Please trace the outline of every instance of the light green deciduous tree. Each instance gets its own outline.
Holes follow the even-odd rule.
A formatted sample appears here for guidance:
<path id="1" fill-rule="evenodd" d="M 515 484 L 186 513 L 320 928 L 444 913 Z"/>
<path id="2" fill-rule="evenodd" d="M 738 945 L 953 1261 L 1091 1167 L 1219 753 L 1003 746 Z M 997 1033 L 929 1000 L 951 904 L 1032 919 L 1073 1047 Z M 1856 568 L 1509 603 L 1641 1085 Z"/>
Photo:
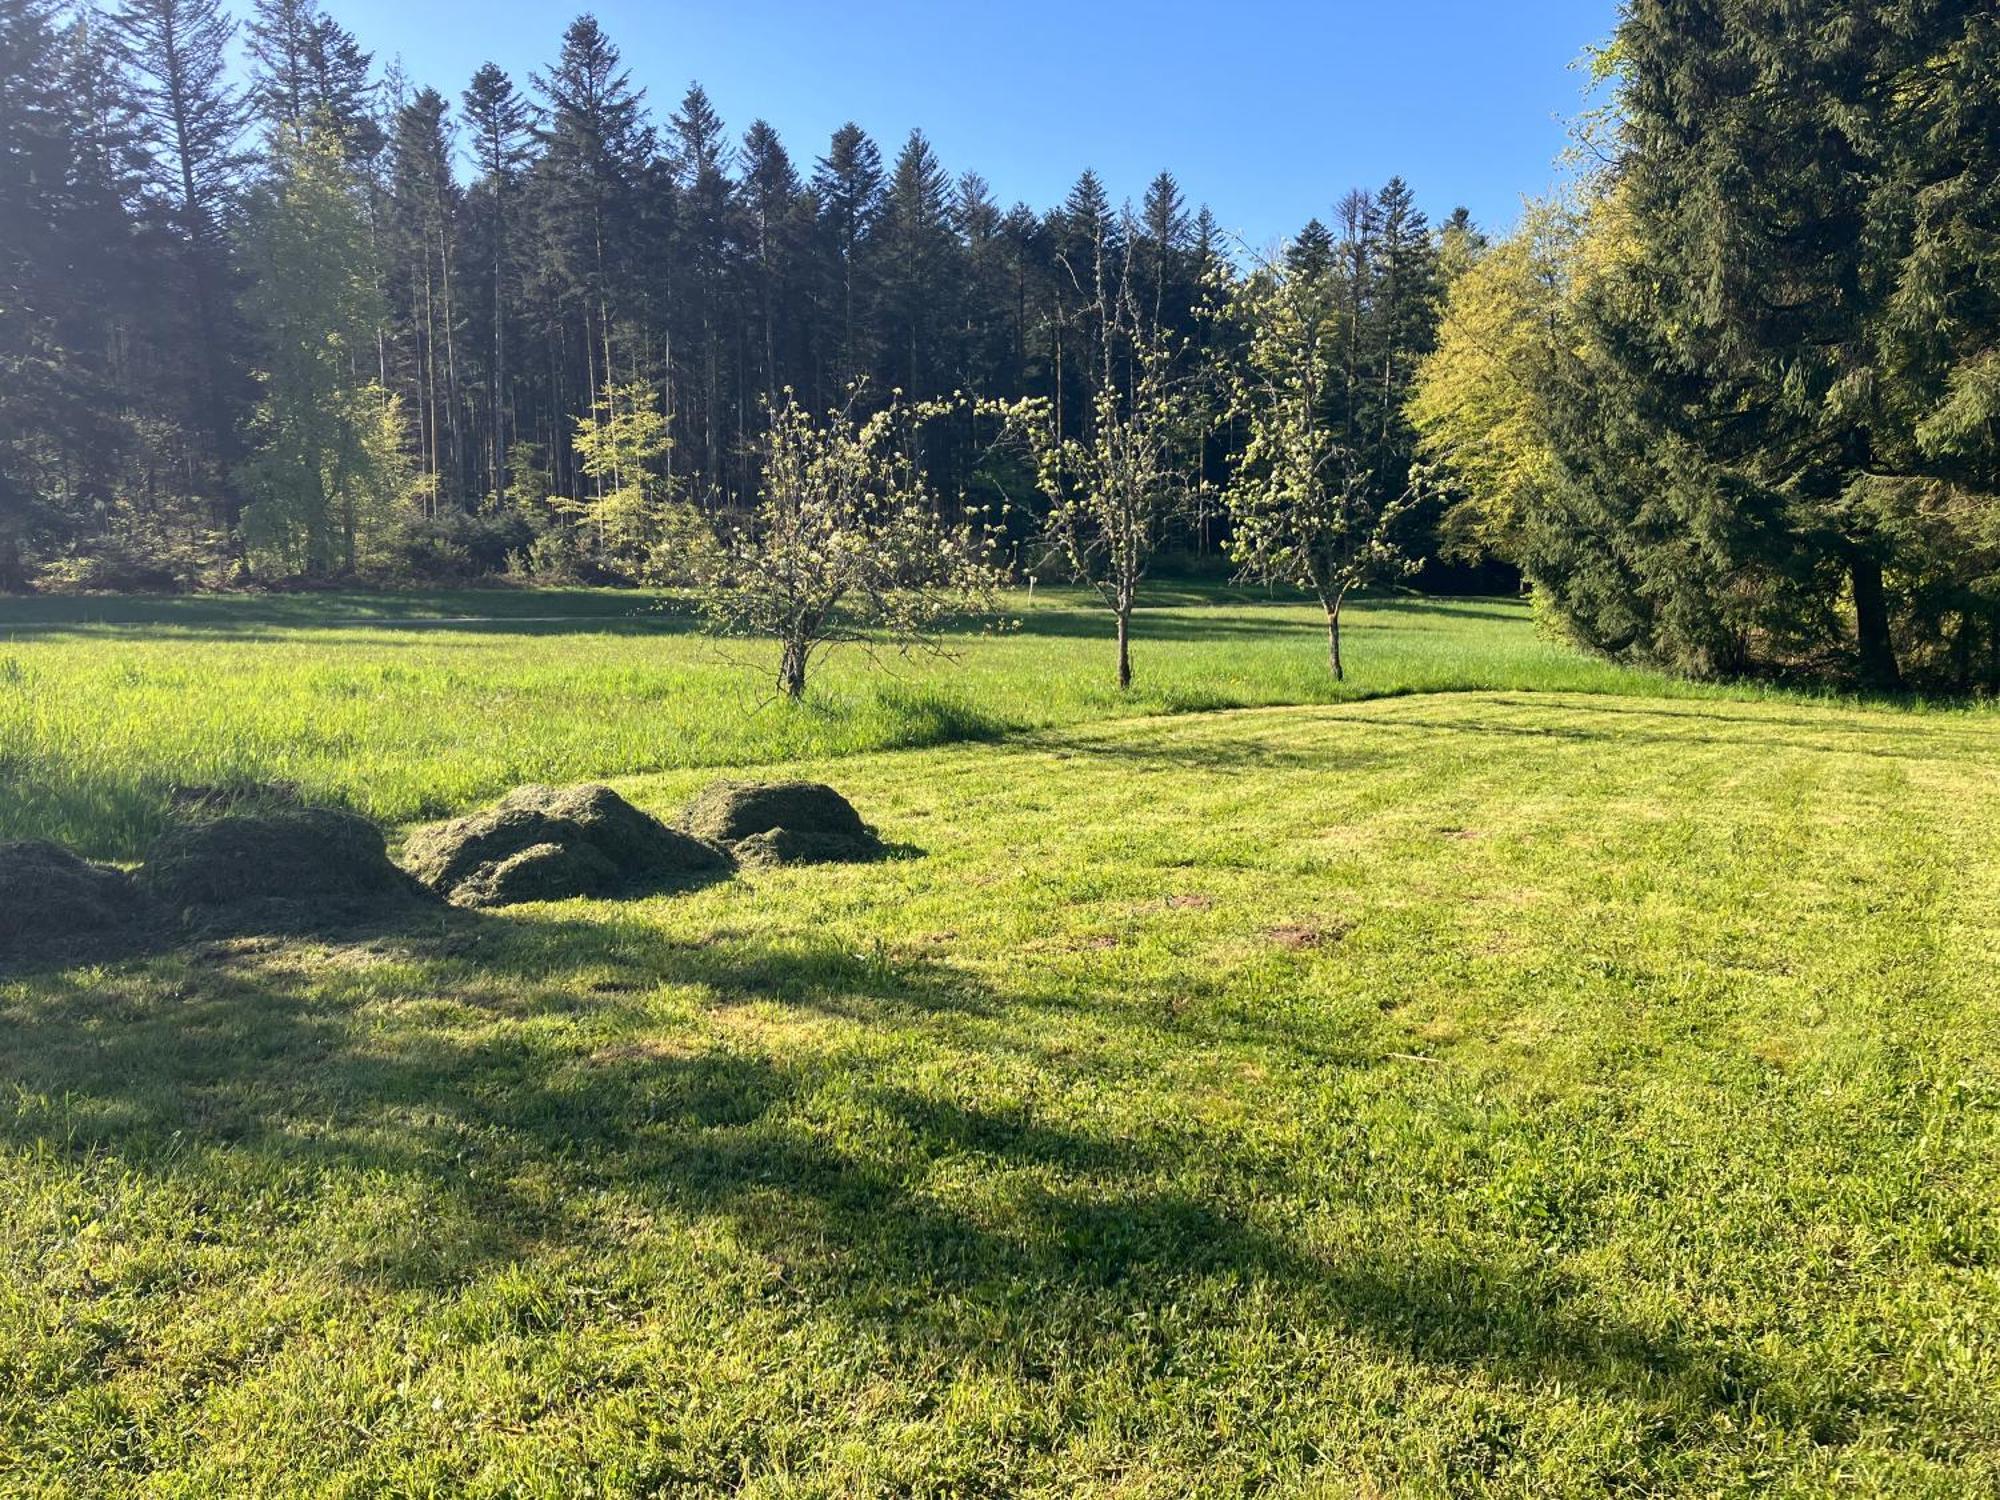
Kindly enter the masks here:
<path id="1" fill-rule="evenodd" d="M 1392 526 L 1409 502 L 1408 493 L 1383 501 L 1355 453 L 1338 440 L 1336 419 L 1341 391 L 1343 350 L 1340 290 L 1331 273 L 1311 260 L 1296 258 L 1259 268 L 1236 287 L 1228 302 L 1229 318 L 1239 327 L 1244 355 L 1230 372 L 1230 410 L 1248 435 L 1224 499 L 1232 520 L 1231 555 L 1248 579 L 1303 588 L 1317 597 L 1325 613 L 1329 667 L 1336 680 L 1344 677 L 1340 615 L 1349 592 L 1381 577 L 1406 571 L 1408 564 L 1392 540 Z"/>
<path id="2" fill-rule="evenodd" d="M 662 467 L 671 447 L 668 423 L 651 383 L 637 380 L 604 388 L 589 415 L 578 419 L 573 444 L 590 491 L 580 500 L 563 502 L 563 509 L 579 518 L 603 563 L 630 576 L 656 576 L 671 566 L 672 538 L 683 529 L 675 524 L 679 511 Z"/>
<path id="3" fill-rule="evenodd" d="M 261 393 L 252 417 L 253 452 L 243 469 L 242 484 L 251 501 L 244 523 L 253 563 L 268 571 L 323 577 L 362 568 L 388 531 L 412 485 L 399 407 L 363 369 L 375 359 L 374 336 L 383 316 L 364 205 L 339 141 L 328 134 L 284 128 L 275 133 L 272 176 L 250 209 L 243 256 L 255 280 L 245 300 L 262 347 Z"/>

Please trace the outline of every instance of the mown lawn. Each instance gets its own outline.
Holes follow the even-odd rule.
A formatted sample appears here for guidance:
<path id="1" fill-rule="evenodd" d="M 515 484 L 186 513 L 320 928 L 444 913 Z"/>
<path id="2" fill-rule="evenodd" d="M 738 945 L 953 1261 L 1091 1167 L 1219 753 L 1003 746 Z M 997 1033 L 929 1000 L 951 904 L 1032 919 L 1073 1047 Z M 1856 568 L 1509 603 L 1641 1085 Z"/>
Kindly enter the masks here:
<path id="1" fill-rule="evenodd" d="M 2000 1468 L 2000 719 L 1769 701 L 1482 691 L 1307 708 L 1087 721 L 1055 678 L 1039 726 L 1006 739 L 792 763 L 843 788 L 905 853 L 886 865 L 765 871 L 680 897 L 529 907 L 304 945 L 242 939 L 101 968 L 0 977 L 0 1488 L 13 1493 L 468 1495 L 1994 1494 Z M 319 636 L 272 647 L 362 678 L 407 653 L 491 683 L 505 675 L 458 636 L 332 654 Z M 1196 660 L 1260 662 L 1279 648 L 1251 635 L 1150 645 L 1140 672 L 1193 684 Z M 672 645 L 619 637 L 588 663 L 607 703 Z M 222 673 L 241 641 L 194 639 L 136 649 L 141 679 L 191 657 Z M 1065 670 L 1101 667 L 1097 643 L 1035 635 L 995 645 Z M 668 813 L 709 774 L 688 768 L 621 782 L 637 801 Z M 1402 650 L 1392 616 L 1356 640 L 1363 673 Z M 517 664 L 561 639 L 506 637 L 487 647 Z M 538 731 L 547 746 L 603 732 L 582 718 Z M 419 740 L 399 767 L 450 754 L 450 735 Z M 1478 648 L 1447 625 L 1441 655 Z"/>
<path id="2" fill-rule="evenodd" d="M 997 636 L 973 630 L 952 639 L 956 659 L 891 659 L 885 671 L 851 649 L 817 671 L 803 707 L 774 699 L 775 647 L 710 641 L 644 596 L 600 591 L 254 598 L 0 600 L 0 836 L 53 836 L 101 857 L 135 858 L 161 823 L 175 788 L 283 780 L 386 821 L 402 822 L 464 809 L 517 784 L 944 744 L 1115 716 L 1361 698 L 1389 693 L 1476 688 L 1667 691 L 1662 680 L 1591 661 L 1542 639 L 1517 601 L 1376 601 L 1355 605 L 1348 631 L 1349 683 L 1334 685 L 1324 667 L 1323 626 L 1314 608 L 1236 590 L 1161 587 L 1137 624 L 1137 691 L 1127 699 L 1114 691 L 1108 617 L 1072 592 L 1011 601 L 1019 628 Z"/>

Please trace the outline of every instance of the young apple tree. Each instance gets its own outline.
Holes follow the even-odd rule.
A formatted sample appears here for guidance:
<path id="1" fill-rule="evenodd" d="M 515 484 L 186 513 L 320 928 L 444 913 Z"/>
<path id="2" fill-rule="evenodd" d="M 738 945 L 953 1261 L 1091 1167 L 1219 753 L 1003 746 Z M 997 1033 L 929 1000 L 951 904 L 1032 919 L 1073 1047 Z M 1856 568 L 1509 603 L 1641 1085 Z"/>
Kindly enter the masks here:
<path id="1" fill-rule="evenodd" d="M 1232 521 L 1230 552 L 1245 579 L 1304 588 L 1318 598 L 1326 617 L 1329 667 L 1336 681 L 1344 678 L 1340 613 L 1349 591 L 1385 576 L 1400 576 L 1413 566 L 1392 542 L 1391 526 L 1411 503 L 1411 492 L 1384 504 L 1373 497 L 1368 474 L 1334 435 L 1333 399 L 1342 351 L 1340 301 L 1331 273 L 1305 263 L 1263 265 L 1232 291 L 1227 308 L 1242 334 L 1243 352 L 1230 377 L 1230 414 L 1244 423 L 1246 442 L 1224 500 Z"/>
<path id="2" fill-rule="evenodd" d="M 1133 297 L 1130 261 L 1115 287 L 1110 282 L 1100 238 L 1094 271 L 1094 297 L 1087 310 L 1097 348 L 1084 433 L 1063 432 L 1060 404 L 1034 398 L 1010 408 L 1035 460 L 1038 483 L 1049 505 L 1041 530 L 1042 551 L 1075 579 L 1090 586 L 1114 615 L 1117 649 L 1117 683 L 1121 691 L 1131 687 L 1130 634 L 1139 588 L 1170 521 L 1184 511 L 1195 489 L 1196 452 L 1201 438 L 1201 401 L 1195 378 L 1172 339 L 1141 316 Z"/>
<path id="3" fill-rule="evenodd" d="M 914 423 L 938 414 L 935 408 L 898 403 L 858 420 L 852 402 L 820 419 L 800 406 L 788 388 L 770 415 L 759 498 L 743 524 L 728 527 L 694 559 L 696 602 L 709 629 L 716 634 L 776 636 L 781 648 L 777 687 L 794 701 L 804 694 L 808 667 L 815 656 L 841 643 L 941 651 L 940 629 L 951 619 L 994 614 L 1003 573 L 993 562 L 992 536 L 976 519 L 947 524 L 903 437 Z"/>

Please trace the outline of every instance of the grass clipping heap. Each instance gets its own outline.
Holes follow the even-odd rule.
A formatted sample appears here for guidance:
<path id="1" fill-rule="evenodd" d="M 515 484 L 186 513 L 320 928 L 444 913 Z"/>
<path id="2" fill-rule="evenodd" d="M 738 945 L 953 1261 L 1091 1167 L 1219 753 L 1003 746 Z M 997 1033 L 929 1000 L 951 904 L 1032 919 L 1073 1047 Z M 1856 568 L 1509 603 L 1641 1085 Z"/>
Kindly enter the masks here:
<path id="1" fill-rule="evenodd" d="M 809 781 L 745 782 L 724 780 L 711 784 L 696 797 L 684 814 L 683 825 L 695 836 L 728 849 L 741 866 L 863 861 L 881 858 L 888 850 L 847 800 L 829 786 Z"/>
<path id="2" fill-rule="evenodd" d="M 0 958 L 34 958 L 63 953 L 121 932 L 142 915 L 144 899 L 126 872 L 87 861 L 56 843 L 38 840 L 0 843 Z"/>
<path id="3" fill-rule="evenodd" d="M 405 866 L 430 890 L 459 906 L 480 907 L 614 894 L 697 882 L 727 874 L 731 861 L 719 848 L 666 826 L 603 785 L 560 787 L 529 785 L 515 789 L 493 808 L 417 830 L 402 849 Z"/>
<path id="4" fill-rule="evenodd" d="M 141 890 L 164 907 L 184 911 L 228 911 L 237 922 L 249 918 L 280 926 L 309 926 L 367 916 L 403 903 L 431 899 L 426 891 L 389 860 L 381 831 L 370 820 L 342 810 L 310 806 L 276 807 L 187 820 L 166 829 L 148 850 L 135 879 Z"/>

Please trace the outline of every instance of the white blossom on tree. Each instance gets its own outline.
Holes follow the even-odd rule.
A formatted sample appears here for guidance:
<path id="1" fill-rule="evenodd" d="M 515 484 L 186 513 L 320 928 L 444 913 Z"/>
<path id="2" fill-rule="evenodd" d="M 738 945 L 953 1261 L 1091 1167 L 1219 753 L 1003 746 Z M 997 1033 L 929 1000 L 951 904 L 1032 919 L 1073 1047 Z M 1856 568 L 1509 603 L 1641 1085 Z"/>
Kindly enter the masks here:
<path id="1" fill-rule="evenodd" d="M 800 406 L 789 389 L 771 411 L 758 501 L 741 524 L 728 527 L 693 562 L 698 606 L 710 630 L 718 634 L 775 636 L 780 644 L 779 689 L 794 700 L 803 695 L 812 658 L 839 643 L 942 651 L 942 629 L 952 621 L 994 614 L 1003 574 L 993 561 L 992 536 L 971 511 L 959 523 L 947 523 L 904 438 L 915 424 L 940 414 L 934 406 L 905 406 L 899 400 L 865 418 L 856 418 L 853 402 L 820 418 Z"/>

